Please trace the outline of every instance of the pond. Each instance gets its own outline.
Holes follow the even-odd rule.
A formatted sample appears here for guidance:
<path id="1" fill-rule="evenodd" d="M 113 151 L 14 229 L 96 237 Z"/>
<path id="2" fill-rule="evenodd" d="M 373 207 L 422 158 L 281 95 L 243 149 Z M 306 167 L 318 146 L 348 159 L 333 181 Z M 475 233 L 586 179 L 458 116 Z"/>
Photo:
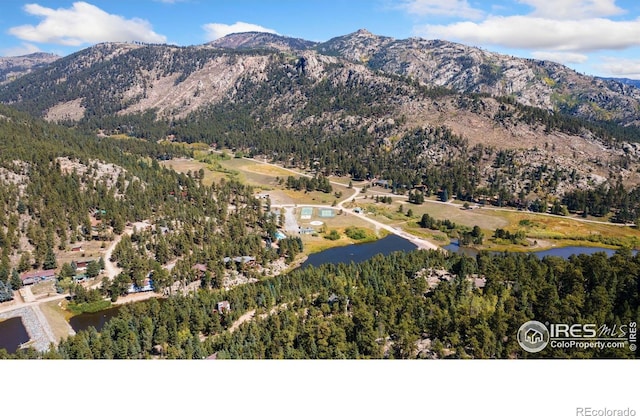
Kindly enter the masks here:
<path id="1" fill-rule="evenodd" d="M 28 341 L 29 341 L 29 336 L 24 326 L 20 317 L 14 317 L 0 322 L 0 349 L 5 349 L 10 353 L 14 353 L 19 349 L 20 345 Z"/>
<path id="2" fill-rule="evenodd" d="M 101 311 L 90 313 L 83 313 L 72 317 L 68 322 L 75 332 L 87 329 L 92 326 L 99 332 L 110 319 L 117 316 L 122 305 L 114 306 Z M 158 302 L 162 302 L 165 300 L 161 298 L 154 300 Z M 148 302 L 152 300 L 141 300 L 140 303 Z"/>
<path id="3" fill-rule="evenodd" d="M 548 256 L 558 256 L 567 259 L 572 255 L 584 254 L 589 255 L 600 252 L 605 252 L 608 256 L 612 256 L 617 250 L 597 247 L 571 246 L 561 247 L 538 251 L 530 252 L 541 258 Z M 475 256 L 478 252 L 478 250 L 468 247 L 460 247 L 457 241 L 455 241 L 443 247 L 443 248 L 449 251 L 470 256 Z M 635 250 L 631 253 L 636 254 Z"/>
<path id="4" fill-rule="evenodd" d="M 331 263 L 335 264 L 352 262 L 357 263 L 364 261 L 378 254 L 386 255 L 396 251 L 410 251 L 415 250 L 418 246 L 405 239 L 394 235 L 390 235 L 374 242 L 337 247 L 325 250 L 321 252 L 309 255 L 308 259 L 303 263 L 302 268 L 310 266 L 319 266 L 323 264 Z"/>
<path id="5" fill-rule="evenodd" d="M 88 329 L 91 325 L 99 332 L 107 322 L 118 314 L 120 306 L 116 306 L 101 311 L 90 313 L 83 313 L 72 317 L 68 322 L 75 332 Z"/>

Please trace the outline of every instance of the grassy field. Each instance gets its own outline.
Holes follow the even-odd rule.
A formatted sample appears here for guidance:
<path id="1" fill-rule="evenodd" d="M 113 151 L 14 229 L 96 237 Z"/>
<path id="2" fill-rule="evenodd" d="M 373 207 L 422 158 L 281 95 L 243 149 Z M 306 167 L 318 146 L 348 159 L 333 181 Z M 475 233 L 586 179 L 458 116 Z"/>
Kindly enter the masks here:
<path id="1" fill-rule="evenodd" d="M 373 188 L 366 193 L 367 199 L 359 198 L 346 207 L 361 207 L 369 216 L 382 223 L 402 228 L 406 231 L 442 244 L 449 243 L 449 237 L 438 231 L 421 229 L 417 223 L 425 212 L 437 220 L 448 219 L 456 224 L 468 227 L 479 226 L 485 234 L 485 249 L 498 248 L 518 251 L 528 249 L 520 245 L 495 245 L 489 240 L 497 227 L 511 232 L 524 231 L 529 241 L 539 249 L 552 246 L 583 245 L 606 247 L 624 246 L 640 247 L 640 231 L 632 227 L 621 227 L 605 223 L 591 223 L 578 221 L 565 217 L 541 215 L 529 212 L 498 210 L 486 208 L 463 209 L 461 201 L 458 205 L 443 204 L 431 199 L 420 205 L 411 204 L 400 198 L 394 196 L 392 204 L 374 203 L 374 194 L 386 194 L 384 189 Z M 278 178 L 285 179 L 294 173 L 279 167 L 268 165 L 254 161 L 198 151 L 197 156 L 204 161 L 178 159 L 161 163 L 181 172 L 205 170 L 205 183 L 210 183 L 221 178 L 235 178 L 244 183 L 269 192 L 273 203 L 331 205 L 351 195 L 352 190 L 348 188 L 349 178 L 338 178 L 344 185 L 333 184 L 333 193 L 295 191 L 278 184 Z M 304 236 L 308 253 L 353 242 L 344 235 L 344 229 L 351 225 L 358 225 L 373 231 L 375 226 L 363 221 L 358 224 L 348 222 L 355 221 L 356 217 L 346 217 L 341 221 L 337 218 L 326 221 L 326 228 L 339 230 L 343 238 L 333 241 L 318 237 Z M 409 218 L 406 214 L 410 208 L 413 215 Z M 336 191 L 342 194 L 340 198 L 335 197 Z M 305 221 L 300 221 L 301 226 L 306 226 Z M 397 211 L 402 205 L 402 212 Z"/>
<path id="2" fill-rule="evenodd" d="M 160 165 L 174 170 L 181 173 L 196 172 L 203 168 L 204 174 L 203 183 L 206 185 L 210 185 L 215 182 L 219 182 L 221 178 L 227 179 L 231 174 L 222 171 L 214 170 L 211 165 L 192 159 L 177 158 L 165 161 L 159 161 Z"/>
<path id="3" fill-rule="evenodd" d="M 69 337 L 69 331 L 70 327 L 67 320 L 73 315 L 69 312 L 64 310 L 59 306 L 60 301 L 53 301 L 40 304 L 40 307 L 43 313 L 46 317 L 52 329 L 54 336 L 58 339 Z"/>
<path id="4" fill-rule="evenodd" d="M 488 208 L 463 209 L 462 205 L 456 206 L 428 201 L 421 205 L 417 205 L 396 201 L 391 204 L 375 203 L 370 199 L 359 199 L 353 206 L 360 206 L 374 218 L 380 222 L 402 228 L 406 231 L 418 236 L 444 243 L 449 241 L 447 236 L 437 231 L 421 229 L 417 224 L 424 212 L 439 220 L 448 219 L 457 224 L 468 227 L 479 226 L 485 234 L 485 243 L 483 248 L 518 251 L 575 245 L 607 247 L 627 246 L 636 248 L 640 246 L 640 231 L 634 227 L 623 227 L 602 222 L 598 223 L 585 222 L 566 217 L 545 215 L 520 211 L 496 210 Z M 511 232 L 524 231 L 531 246 L 494 244 L 489 240 L 497 227 Z M 410 208 L 414 214 L 409 219 L 406 214 Z M 401 203 L 403 207 L 403 212 L 397 212 Z"/>

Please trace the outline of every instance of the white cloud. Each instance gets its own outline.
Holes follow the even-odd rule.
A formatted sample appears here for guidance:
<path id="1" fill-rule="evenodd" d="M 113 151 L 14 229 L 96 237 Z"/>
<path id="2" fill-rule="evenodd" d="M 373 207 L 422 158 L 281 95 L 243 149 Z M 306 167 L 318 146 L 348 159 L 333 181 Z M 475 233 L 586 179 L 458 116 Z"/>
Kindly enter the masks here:
<path id="1" fill-rule="evenodd" d="M 610 76 L 617 77 L 621 77 L 635 79 L 640 79 L 640 59 L 628 59 L 607 57 L 609 58 L 604 58 L 604 62 L 596 67 Z"/>
<path id="2" fill-rule="evenodd" d="M 458 17 L 470 19 L 477 19 L 482 18 L 485 14 L 482 10 L 476 9 L 470 6 L 467 0 L 403 0 L 399 7 L 411 14 L 422 16 L 427 16 L 431 15 L 440 16 Z"/>
<path id="3" fill-rule="evenodd" d="M 16 26 L 9 29 L 9 33 L 21 39 L 32 42 L 49 43 L 73 46 L 77 46 L 87 43 L 94 43 L 108 41 L 138 41 L 154 43 L 166 43 L 166 37 L 154 32 L 149 22 L 138 18 L 126 19 L 117 15 L 110 14 L 95 6 L 85 2 L 75 2 L 70 9 L 53 9 L 34 4 L 28 4 L 23 7 L 27 13 L 43 18 L 37 26 L 29 25 Z"/>
<path id="4" fill-rule="evenodd" d="M 42 51 L 38 46 L 30 43 L 24 42 L 20 46 L 10 47 L 12 48 L 3 49 L 3 56 L 21 56 L 30 54 Z"/>
<path id="5" fill-rule="evenodd" d="M 514 48 L 574 52 L 585 52 L 609 49 L 622 49 L 634 46 L 640 45 L 640 20 L 630 21 L 615 21 L 607 19 L 597 18 L 578 20 L 558 20 L 529 16 L 511 16 L 507 17 L 493 16 L 479 23 L 469 22 L 460 22 L 449 25 L 427 25 L 413 29 L 417 35 L 429 38 L 439 38 L 466 42 L 484 45 L 488 44 Z"/>
<path id="6" fill-rule="evenodd" d="M 624 10 L 620 8 L 615 4 L 616 0 L 518 0 L 519 3 L 528 5 L 535 8 L 531 16 L 548 18 L 556 20 L 563 19 L 576 19 L 600 17 L 612 16 L 624 13 Z"/>
<path id="7" fill-rule="evenodd" d="M 547 60 L 557 62 L 564 64 L 580 64 L 584 63 L 588 60 L 588 56 L 583 54 L 570 52 L 561 52 L 539 51 L 535 51 L 531 53 L 533 58 L 541 60 Z"/>
<path id="8" fill-rule="evenodd" d="M 202 26 L 206 33 L 207 40 L 210 41 L 220 38 L 232 33 L 255 32 L 263 32 L 277 34 L 275 30 L 249 23 L 241 22 L 237 22 L 231 25 L 219 23 L 210 23 Z"/>

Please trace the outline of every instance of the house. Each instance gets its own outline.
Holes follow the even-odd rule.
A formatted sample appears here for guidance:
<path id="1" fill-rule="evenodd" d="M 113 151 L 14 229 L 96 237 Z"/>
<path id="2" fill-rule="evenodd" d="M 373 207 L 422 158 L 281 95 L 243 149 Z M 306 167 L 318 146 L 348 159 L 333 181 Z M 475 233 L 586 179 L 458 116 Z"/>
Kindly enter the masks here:
<path id="1" fill-rule="evenodd" d="M 227 301 L 220 301 L 222 302 L 218 302 L 216 306 L 217 311 L 222 314 L 223 313 L 231 310 L 230 305 L 231 304 Z"/>
<path id="2" fill-rule="evenodd" d="M 86 258 L 82 258 L 74 261 L 76 265 L 76 271 L 82 271 L 86 270 L 89 263 L 99 261 L 99 258 L 96 258 L 88 257 Z"/>
<path id="3" fill-rule="evenodd" d="M 479 289 L 483 289 L 486 285 L 486 277 L 479 277 L 476 275 L 472 275 L 471 280 L 474 286 Z"/>
<path id="4" fill-rule="evenodd" d="M 192 270 L 195 270 L 200 272 L 203 273 L 207 271 L 207 266 L 201 263 L 196 263 L 192 268 Z"/>
<path id="5" fill-rule="evenodd" d="M 39 271 L 30 272 L 21 274 L 20 277 L 23 285 L 27 285 L 34 284 L 39 282 L 44 281 L 55 279 L 56 273 L 55 275 L 55 270 L 41 270 Z"/>
<path id="6" fill-rule="evenodd" d="M 153 291 L 154 290 L 153 281 L 150 277 L 146 277 L 143 282 L 143 285 L 140 287 L 132 283 L 129 287 L 127 291 L 128 294 Z"/>
<path id="7" fill-rule="evenodd" d="M 228 263 L 232 260 L 237 263 L 251 263 L 255 262 L 256 258 L 252 256 L 237 256 L 237 257 L 230 258 L 232 257 L 226 257 L 223 259 L 224 263 Z"/>
<path id="8" fill-rule="evenodd" d="M 75 245 L 77 246 L 73 246 L 71 249 L 72 252 L 82 252 L 83 250 L 82 245 Z"/>
<path id="9" fill-rule="evenodd" d="M 390 185 L 389 181 L 388 180 L 380 179 L 376 179 L 378 180 L 374 180 L 372 184 L 374 186 L 380 186 L 385 188 L 385 189 L 389 187 Z"/>

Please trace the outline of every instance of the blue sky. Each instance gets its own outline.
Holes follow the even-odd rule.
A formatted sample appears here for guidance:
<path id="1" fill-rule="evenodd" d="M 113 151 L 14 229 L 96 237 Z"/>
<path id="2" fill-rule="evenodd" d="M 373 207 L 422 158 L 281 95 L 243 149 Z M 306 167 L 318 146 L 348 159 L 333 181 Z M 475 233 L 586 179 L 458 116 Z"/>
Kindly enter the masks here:
<path id="1" fill-rule="evenodd" d="M 376 34 L 400 39 L 415 36 L 431 39 L 445 39 L 519 57 L 555 60 L 588 75 L 627 77 L 640 80 L 640 2 L 636 0 L 313 0 L 92 0 L 83 1 L 45 0 L 30 2 L 14 0 L 0 0 L 0 56 L 15 56 L 40 51 L 66 55 L 100 42 L 111 41 L 138 41 L 184 45 L 201 44 L 229 33 L 253 30 L 265 31 L 317 41 L 323 41 L 364 28 Z"/>

